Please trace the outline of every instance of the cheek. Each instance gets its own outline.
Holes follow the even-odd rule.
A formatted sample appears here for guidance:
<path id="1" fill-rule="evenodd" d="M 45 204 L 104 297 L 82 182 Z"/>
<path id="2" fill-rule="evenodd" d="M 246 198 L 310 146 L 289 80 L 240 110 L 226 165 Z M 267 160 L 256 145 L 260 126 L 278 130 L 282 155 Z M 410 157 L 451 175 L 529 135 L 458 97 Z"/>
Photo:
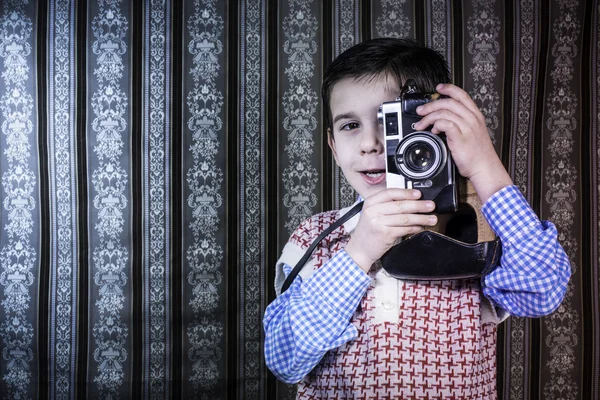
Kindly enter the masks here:
<path id="1" fill-rule="evenodd" d="M 341 151 L 347 152 L 353 148 L 356 148 L 358 141 L 358 135 L 352 135 L 348 134 L 346 135 L 338 134 L 335 141 L 336 151 L 340 152 Z"/>
<path id="2" fill-rule="evenodd" d="M 350 151 L 352 147 L 348 142 L 337 142 L 335 148 L 336 149 L 335 154 L 338 164 L 343 163 L 347 163 L 349 159 Z"/>

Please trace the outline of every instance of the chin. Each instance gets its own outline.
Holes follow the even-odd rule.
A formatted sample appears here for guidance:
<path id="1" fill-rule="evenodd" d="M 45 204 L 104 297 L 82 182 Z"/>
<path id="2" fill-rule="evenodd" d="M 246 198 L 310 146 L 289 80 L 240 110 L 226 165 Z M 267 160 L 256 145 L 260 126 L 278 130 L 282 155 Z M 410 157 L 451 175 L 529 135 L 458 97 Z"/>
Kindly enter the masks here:
<path id="1" fill-rule="evenodd" d="M 359 193 L 363 199 L 365 199 L 377 193 L 386 189 L 387 187 L 385 183 L 385 182 L 381 184 L 374 186 L 370 186 L 366 188 L 361 192 L 363 193 Z"/>

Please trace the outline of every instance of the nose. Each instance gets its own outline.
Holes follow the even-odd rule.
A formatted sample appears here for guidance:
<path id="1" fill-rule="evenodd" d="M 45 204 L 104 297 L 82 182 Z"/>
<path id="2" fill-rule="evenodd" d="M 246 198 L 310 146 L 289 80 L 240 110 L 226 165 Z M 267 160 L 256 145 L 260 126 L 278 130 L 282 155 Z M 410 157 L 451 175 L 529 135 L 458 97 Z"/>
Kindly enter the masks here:
<path id="1" fill-rule="evenodd" d="M 360 145 L 360 150 L 361 154 L 379 154 L 383 153 L 384 146 L 383 127 L 376 120 L 375 123 L 370 125 L 368 128 L 364 129 L 361 136 Z"/>

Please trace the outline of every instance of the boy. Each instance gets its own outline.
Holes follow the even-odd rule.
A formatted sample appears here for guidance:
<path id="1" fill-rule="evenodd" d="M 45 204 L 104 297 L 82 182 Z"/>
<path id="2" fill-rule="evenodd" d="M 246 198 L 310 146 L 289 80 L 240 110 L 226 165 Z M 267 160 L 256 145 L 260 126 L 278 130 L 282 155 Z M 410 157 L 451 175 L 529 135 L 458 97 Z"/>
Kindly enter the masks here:
<path id="1" fill-rule="evenodd" d="M 539 221 L 512 181 L 494 150 L 482 114 L 466 92 L 450 84 L 447 66 L 441 55 L 408 39 L 374 39 L 354 46 L 335 59 L 325 73 L 322 94 L 329 119 L 328 142 L 336 161 L 350 184 L 365 201 L 362 211 L 330 234 L 317 248 L 312 258 L 286 292 L 279 295 L 284 273 L 288 274 L 315 237 L 347 210 L 327 212 L 313 216 L 294 232 L 277 263 L 276 289 L 279 296 L 268 306 L 264 319 L 266 337 L 265 354 L 267 365 L 278 378 L 289 383 L 298 383 L 298 398 L 473 398 L 496 399 L 495 366 L 496 326 L 509 315 L 539 317 L 553 312 L 562 301 L 571 272 L 568 259 L 558 241 L 554 224 Z M 382 268 L 379 259 L 401 237 L 417 233 L 436 224 L 433 201 L 419 200 L 420 192 L 410 189 L 386 188 L 383 129 L 377 118 L 378 106 L 397 97 L 404 82 L 410 77 L 424 93 L 437 92 L 448 97 L 428 103 L 416 110 L 423 119 L 414 127 L 422 130 L 432 125 L 432 133 L 445 132 L 448 146 L 460 174 L 470 180 L 483 204 L 482 211 L 491 227 L 501 239 L 503 252 L 499 265 L 481 280 L 425 281 L 406 281 L 392 278 Z"/>

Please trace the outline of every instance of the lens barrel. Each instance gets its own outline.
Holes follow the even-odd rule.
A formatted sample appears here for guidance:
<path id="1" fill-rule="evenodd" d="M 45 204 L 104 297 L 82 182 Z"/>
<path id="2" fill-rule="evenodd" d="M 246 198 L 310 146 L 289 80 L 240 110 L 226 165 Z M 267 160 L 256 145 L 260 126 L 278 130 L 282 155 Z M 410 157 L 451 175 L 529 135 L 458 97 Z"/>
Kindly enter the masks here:
<path id="1" fill-rule="evenodd" d="M 401 140 L 397 147 L 395 160 L 398 171 L 408 179 L 415 180 L 422 180 L 429 179 L 438 174 L 441 168 L 446 162 L 447 155 L 446 146 L 438 136 L 424 131 L 419 131 L 411 133 Z"/>
<path id="2" fill-rule="evenodd" d="M 435 163 L 436 155 L 435 149 L 427 142 L 414 142 L 405 149 L 404 156 L 404 160 L 407 166 L 407 168 L 418 173 L 429 170 L 434 163 Z"/>

